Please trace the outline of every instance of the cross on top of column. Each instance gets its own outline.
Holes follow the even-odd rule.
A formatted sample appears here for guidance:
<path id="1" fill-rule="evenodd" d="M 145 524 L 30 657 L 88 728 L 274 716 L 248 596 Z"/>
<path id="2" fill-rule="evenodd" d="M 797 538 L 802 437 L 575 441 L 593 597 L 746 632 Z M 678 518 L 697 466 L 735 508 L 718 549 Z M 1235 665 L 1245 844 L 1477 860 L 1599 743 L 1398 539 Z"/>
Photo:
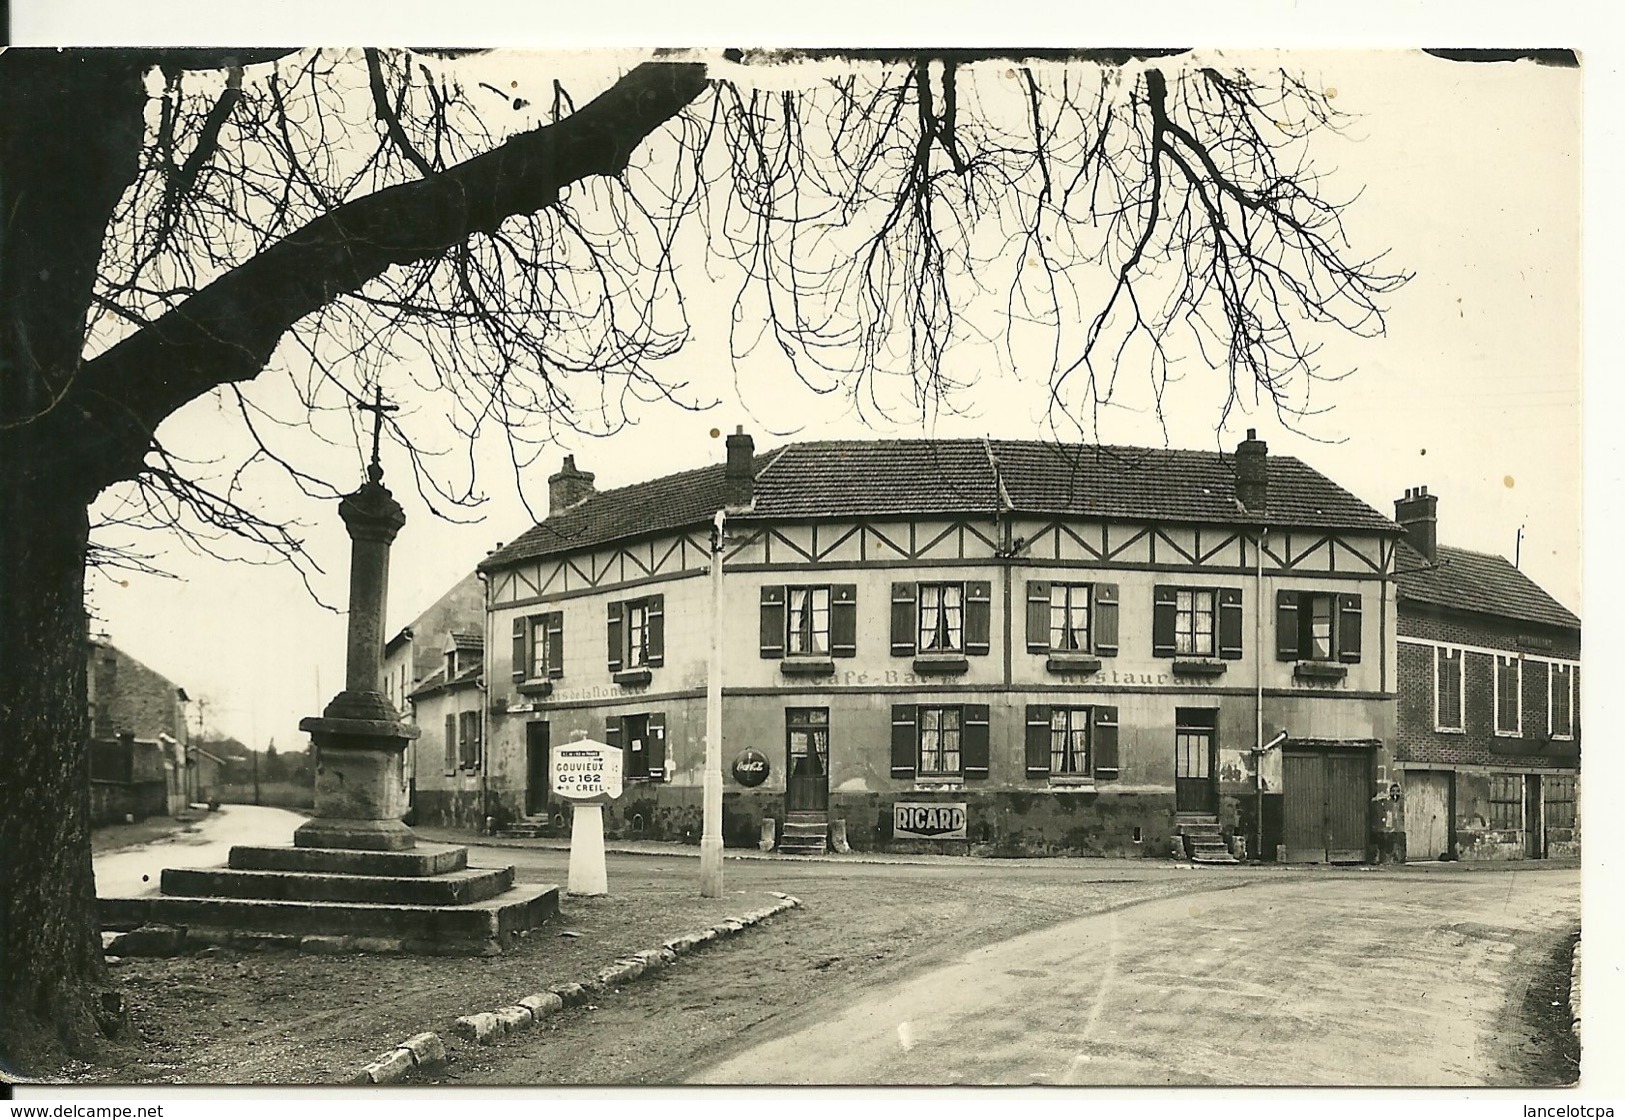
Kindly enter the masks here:
<path id="1" fill-rule="evenodd" d="M 374 401 L 370 404 L 363 399 L 357 406 L 360 410 L 374 413 L 374 425 L 371 458 L 367 471 L 369 479 L 374 483 L 381 482 L 383 474 L 380 461 L 380 447 L 381 423 L 385 413 L 398 411 L 400 406 L 382 402 L 381 384 L 375 383 Z"/>

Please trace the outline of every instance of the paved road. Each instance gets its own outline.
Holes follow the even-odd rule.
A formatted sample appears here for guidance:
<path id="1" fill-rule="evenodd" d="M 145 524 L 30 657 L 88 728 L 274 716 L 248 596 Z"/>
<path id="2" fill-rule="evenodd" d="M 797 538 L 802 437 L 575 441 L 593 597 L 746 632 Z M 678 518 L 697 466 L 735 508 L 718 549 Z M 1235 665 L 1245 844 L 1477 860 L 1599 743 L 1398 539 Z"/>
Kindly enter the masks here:
<path id="1" fill-rule="evenodd" d="M 1579 921 L 1578 873 L 1572 869 L 1484 874 L 1286 874 L 1238 879 L 1236 888 L 1145 903 L 1065 923 L 968 952 L 952 964 L 881 987 L 767 1042 L 743 1048 L 693 1078 L 701 1083 L 874 1084 L 1203 1084 L 1484 1085 L 1507 1080 L 1496 1037 L 1516 1012 L 1530 963 Z"/>
<path id="2" fill-rule="evenodd" d="M 105 897 L 128 897 L 157 892 L 163 868 L 205 868 L 225 865 L 232 845 L 288 844 L 294 830 L 307 819 L 305 815 L 278 808 L 230 804 L 200 820 L 195 831 L 178 833 L 160 840 L 95 856 L 93 863 L 98 896 Z"/>

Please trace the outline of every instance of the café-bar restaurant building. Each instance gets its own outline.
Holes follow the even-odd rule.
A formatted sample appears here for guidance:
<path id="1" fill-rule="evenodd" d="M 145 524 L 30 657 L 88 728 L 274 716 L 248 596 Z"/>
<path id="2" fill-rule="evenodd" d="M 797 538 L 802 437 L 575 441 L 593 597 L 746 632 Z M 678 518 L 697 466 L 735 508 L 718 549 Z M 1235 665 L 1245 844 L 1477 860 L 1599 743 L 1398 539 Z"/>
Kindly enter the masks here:
<path id="1" fill-rule="evenodd" d="M 973 439 L 798 443 L 758 452 L 747 433 L 728 436 L 726 462 L 603 492 L 570 457 L 550 480 L 550 516 L 480 563 L 487 590 L 486 761 L 480 810 L 503 823 L 562 821 L 546 790 L 549 750 L 583 733 L 624 749 L 627 792 L 606 812 L 606 827 L 623 835 L 698 841 L 712 612 L 709 574 L 716 514 L 722 510 L 724 838 L 733 846 L 841 821 L 852 848 L 1167 856 L 1198 826 L 1222 834 L 1231 850 L 1301 861 L 1363 861 L 1386 856 L 1398 813 L 1389 800 L 1395 685 L 1394 523 L 1294 457 L 1272 456 L 1253 434 L 1233 453 Z"/>

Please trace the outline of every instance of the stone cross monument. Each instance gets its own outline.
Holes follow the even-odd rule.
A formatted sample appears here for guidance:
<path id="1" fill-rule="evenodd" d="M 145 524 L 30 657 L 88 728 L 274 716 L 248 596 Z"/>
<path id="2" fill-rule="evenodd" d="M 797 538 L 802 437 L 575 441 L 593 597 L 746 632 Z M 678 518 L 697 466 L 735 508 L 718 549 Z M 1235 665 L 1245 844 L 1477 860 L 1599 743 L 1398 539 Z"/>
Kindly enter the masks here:
<path id="1" fill-rule="evenodd" d="M 401 819 L 405 811 L 404 754 L 410 740 L 419 734 L 386 699 L 381 690 L 385 616 L 390 546 L 405 522 L 405 513 L 382 482 L 383 473 L 379 460 L 379 436 L 383 413 L 398 407 L 383 404 L 380 390 L 372 403 L 359 406 L 374 413 L 373 449 L 365 484 L 342 500 L 339 509 L 352 542 L 346 684 L 318 717 L 306 717 L 298 726 L 311 734 L 317 751 L 314 817 L 294 832 L 296 847 L 393 851 L 414 848 L 415 836 Z"/>

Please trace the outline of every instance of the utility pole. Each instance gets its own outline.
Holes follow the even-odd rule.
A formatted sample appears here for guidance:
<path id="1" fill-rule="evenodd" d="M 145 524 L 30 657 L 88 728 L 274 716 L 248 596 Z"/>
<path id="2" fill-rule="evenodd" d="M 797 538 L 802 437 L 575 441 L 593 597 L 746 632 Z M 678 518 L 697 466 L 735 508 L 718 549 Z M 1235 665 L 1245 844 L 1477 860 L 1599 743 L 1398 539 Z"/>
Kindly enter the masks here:
<path id="1" fill-rule="evenodd" d="M 712 619 L 710 655 L 707 680 L 707 707 L 704 769 L 702 777 L 702 835 L 700 843 L 702 897 L 719 898 L 723 893 L 722 834 L 722 750 L 723 568 L 725 512 L 719 509 L 715 514 L 711 550 L 710 574 Z"/>

